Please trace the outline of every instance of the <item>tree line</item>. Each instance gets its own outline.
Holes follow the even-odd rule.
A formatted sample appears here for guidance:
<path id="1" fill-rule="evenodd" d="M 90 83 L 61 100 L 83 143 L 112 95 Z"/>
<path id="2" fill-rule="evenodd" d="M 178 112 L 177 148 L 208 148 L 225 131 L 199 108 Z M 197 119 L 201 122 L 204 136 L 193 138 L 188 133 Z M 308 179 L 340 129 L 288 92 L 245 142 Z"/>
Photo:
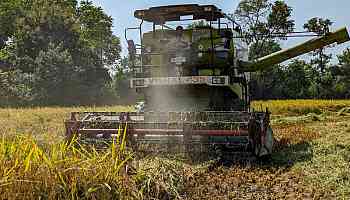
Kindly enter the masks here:
<path id="1" fill-rule="evenodd" d="M 113 34 L 111 29 L 113 21 L 100 7 L 96 7 L 90 1 L 64 0 L 1 0 L 0 5 L 0 105 L 73 105 L 109 103 L 105 100 L 112 99 L 115 93 L 111 85 L 112 79 L 109 71 L 116 67 L 120 58 L 121 48 L 119 38 Z"/>
<path id="2" fill-rule="evenodd" d="M 120 57 L 121 48 L 119 37 L 113 34 L 112 30 L 113 20 L 102 8 L 94 5 L 91 1 L 65 0 L 1 0 L 0 5 L 0 106 L 21 105 L 76 105 L 107 104 L 116 103 L 118 99 L 129 96 L 127 80 L 131 75 L 125 69 L 128 65 L 128 59 Z M 311 60 L 306 61 L 298 59 L 283 65 L 272 66 L 267 70 L 259 72 L 253 74 L 250 86 L 253 99 L 285 99 L 308 98 L 350 98 L 350 52 L 349 48 L 337 56 L 337 63 L 331 62 L 333 55 L 327 54 L 328 47 L 310 53 Z M 287 39 L 286 34 L 295 30 L 295 24 L 291 17 L 294 10 L 283 1 L 259 0 L 242 0 L 238 8 L 233 14 L 242 27 L 245 36 L 244 40 L 250 47 L 250 59 L 255 59 L 269 54 L 281 49 L 280 41 Z M 305 30 L 319 35 L 326 34 L 332 24 L 331 20 L 319 18 L 312 18 L 303 25 Z"/>

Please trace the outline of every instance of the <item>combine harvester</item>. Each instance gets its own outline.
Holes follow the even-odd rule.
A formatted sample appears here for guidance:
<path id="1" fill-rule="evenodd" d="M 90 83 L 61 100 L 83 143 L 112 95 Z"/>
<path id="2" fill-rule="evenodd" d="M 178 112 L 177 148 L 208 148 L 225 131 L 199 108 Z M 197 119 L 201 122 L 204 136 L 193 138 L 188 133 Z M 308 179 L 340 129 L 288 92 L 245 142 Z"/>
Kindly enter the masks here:
<path id="1" fill-rule="evenodd" d="M 217 147 L 225 151 L 239 151 L 238 149 L 249 152 L 258 157 L 271 155 L 273 148 L 273 132 L 270 126 L 270 114 L 268 110 L 256 112 L 250 108 L 250 96 L 248 86 L 251 72 L 265 69 L 298 56 L 335 43 L 339 44 L 349 41 L 349 34 L 345 28 L 316 37 L 292 48 L 280 51 L 253 61 L 248 61 L 248 50 L 242 41 L 243 36 L 240 30 L 240 26 L 232 19 L 215 6 L 211 5 L 183 5 L 155 7 L 145 10 L 139 10 L 135 11 L 135 17 L 141 20 L 140 27 L 126 29 L 125 34 L 128 44 L 130 62 L 134 76 L 130 81 L 130 86 L 143 96 L 145 103 L 145 109 L 139 112 L 121 113 L 108 112 L 82 113 L 72 113 L 70 119 L 66 121 L 66 138 L 71 138 L 75 135 L 85 138 L 104 138 L 121 137 L 120 127 L 125 128 L 128 145 L 140 151 L 143 144 L 149 144 L 145 150 L 150 150 L 159 145 L 163 145 L 166 151 L 173 151 L 175 146 L 179 146 L 188 153 L 201 149 L 210 149 L 204 146 Z M 128 32 L 135 30 L 139 35 L 139 45 L 128 38 Z M 152 22 L 153 30 L 143 34 L 143 22 Z M 188 26 L 179 26 L 189 22 L 198 22 Z"/>

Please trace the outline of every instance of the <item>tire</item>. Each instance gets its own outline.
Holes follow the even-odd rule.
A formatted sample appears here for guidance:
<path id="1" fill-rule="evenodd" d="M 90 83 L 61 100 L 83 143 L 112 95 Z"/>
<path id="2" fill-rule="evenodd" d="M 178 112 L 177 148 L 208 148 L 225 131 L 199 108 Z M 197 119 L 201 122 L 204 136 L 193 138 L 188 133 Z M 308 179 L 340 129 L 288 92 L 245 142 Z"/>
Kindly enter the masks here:
<path id="1" fill-rule="evenodd" d="M 273 150 L 273 141 L 274 143 L 273 131 L 271 127 L 270 126 L 267 128 L 265 140 L 262 144 L 256 144 L 253 148 L 253 154 L 258 158 L 265 158 L 271 157 Z"/>

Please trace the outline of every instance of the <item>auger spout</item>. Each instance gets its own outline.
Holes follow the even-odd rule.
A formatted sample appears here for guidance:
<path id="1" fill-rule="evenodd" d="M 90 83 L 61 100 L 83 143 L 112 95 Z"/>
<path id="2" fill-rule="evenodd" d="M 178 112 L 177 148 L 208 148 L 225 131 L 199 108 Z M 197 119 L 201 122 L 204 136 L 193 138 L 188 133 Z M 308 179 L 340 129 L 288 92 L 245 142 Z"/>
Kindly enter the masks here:
<path id="1" fill-rule="evenodd" d="M 307 41 L 294 47 L 279 51 L 274 53 L 258 59 L 254 62 L 248 63 L 243 63 L 242 66 L 243 67 L 242 71 L 251 72 L 255 71 L 262 70 L 270 66 L 281 63 L 288 60 L 307 53 L 311 52 L 315 50 L 335 43 L 340 44 L 344 43 L 350 40 L 349 33 L 345 27 L 333 32 L 327 33 L 326 35 L 315 38 Z"/>

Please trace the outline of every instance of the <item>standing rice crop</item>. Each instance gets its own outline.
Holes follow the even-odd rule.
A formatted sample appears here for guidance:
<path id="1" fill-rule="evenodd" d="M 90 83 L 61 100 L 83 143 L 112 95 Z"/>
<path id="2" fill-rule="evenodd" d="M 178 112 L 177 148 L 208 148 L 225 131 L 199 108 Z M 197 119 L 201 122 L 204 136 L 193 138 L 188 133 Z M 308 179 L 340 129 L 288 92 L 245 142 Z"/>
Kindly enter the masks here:
<path id="1" fill-rule="evenodd" d="M 313 99 L 309 100 L 279 100 L 257 101 L 253 101 L 252 106 L 255 110 L 259 110 L 267 108 L 274 114 L 302 115 L 310 113 L 320 114 L 324 112 L 329 111 L 335 112 L 340 110 L 346 107 L 350 107 L 350 100 L 320 100 Z"/>
<path id="2" fill-rule="evenodd" d="M 85 199 L 105 199 L 125 197 L 136 195 L 124 188 L 130 187 L 126 183 L 128 178 L 127 174 L 126 167 L 132 158 L 132 154 L 128 153 L 125 149 L 125 141 L 114 141 L 107 150 L 98 151 L 94 148 L 81 145 L 75 139 L 70 142 L 63 142 L 50 145 L 41 145 L 30 136 L 18 135 L 11 137 L 3 136 L 0 142 L 0 191 L 3 199 Z"/>

